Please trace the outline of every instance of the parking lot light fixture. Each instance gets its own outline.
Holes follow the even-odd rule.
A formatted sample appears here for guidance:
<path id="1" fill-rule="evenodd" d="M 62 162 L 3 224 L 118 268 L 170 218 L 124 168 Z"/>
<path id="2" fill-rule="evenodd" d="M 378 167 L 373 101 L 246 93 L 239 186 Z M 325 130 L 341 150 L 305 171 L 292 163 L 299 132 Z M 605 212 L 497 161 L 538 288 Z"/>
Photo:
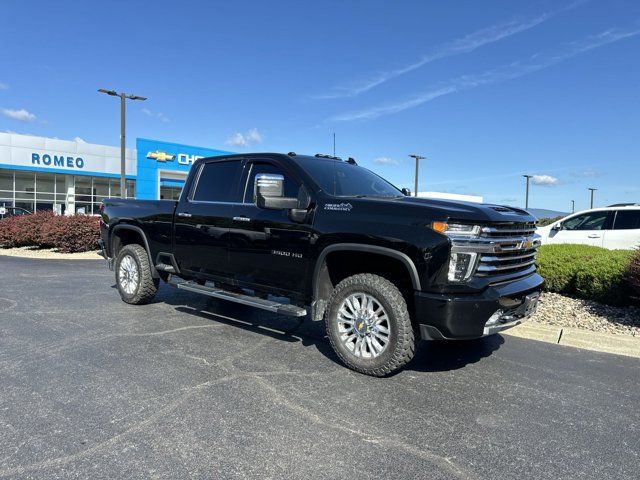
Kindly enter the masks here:
<path id="1" fill-rule="evenodd" d="M 531 177 L 532 179 L 532 175 L 528 175 L 526 174 L 522 176 L 525 178 L 526 178 L 526 185 L 525 204 L 525 209 L 528 209 L 529 203 L 529 182 Z"/>
<path id="2" fill-rule="evenodd" d="M 595 191 L 598 189 L 593 187 L 588 187 L 588 189 L 590 192 L 590 208 L 593 209 L 594 201 L 594 191 Z"/>
<path id="3" fill-rule="evenodd" d="M 415 159 L 415 171 L 414 188 L 415 186 L 414 196 L 418 197 L 418 185 L 419 165 L 419 161 L 423 159 L 426 159 L 426 157 L 415 154 L 411 154 L 410 157 Z"/>
<path id="4" fill-rule="evenodd" d="M 121 105 L 121 165 L 120 186 L 121 198 L 126 199 L 126 109 L 125 107 L 127 99 L 132 100 L 138 100 L 143 101 L 148 98 L 131 94 L 127 95 L 125 92 L 118 93 L 114 90 L 102 89 L 98 89 L 98 92 L 113 96 L 120 97 Z"/>

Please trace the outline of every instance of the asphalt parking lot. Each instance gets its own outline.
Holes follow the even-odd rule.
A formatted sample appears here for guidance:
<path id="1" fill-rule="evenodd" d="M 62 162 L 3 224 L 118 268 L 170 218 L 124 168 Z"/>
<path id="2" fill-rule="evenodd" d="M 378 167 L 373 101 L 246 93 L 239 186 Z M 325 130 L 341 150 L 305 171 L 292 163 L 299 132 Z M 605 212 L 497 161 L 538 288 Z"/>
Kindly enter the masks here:
<path id="1" fill-rule="evenodd" d="M 523 479 L 590 478 L 605 479 L 640 478 L 640 360 L 500 336 L 467 343 L 425 344 L 409 367 L 391 378 L 377 379 L 356 374 L 339 365 L 324 337 L 322 324 L 299 322 L 208 299 L 163 285 L 154 304 L 136 307 L 121 303 L 112 276 L 102 262 L 0 258 L 0 478 L 352 478 L 389 477 L 404 478 Z"/>

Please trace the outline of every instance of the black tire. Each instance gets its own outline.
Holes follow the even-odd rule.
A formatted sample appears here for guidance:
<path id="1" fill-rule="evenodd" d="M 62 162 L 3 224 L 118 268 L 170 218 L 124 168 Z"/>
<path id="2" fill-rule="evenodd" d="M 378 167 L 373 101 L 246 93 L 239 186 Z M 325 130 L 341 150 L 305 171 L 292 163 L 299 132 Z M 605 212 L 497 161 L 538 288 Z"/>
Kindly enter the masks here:
<path id="1" fill-rule="evenodd" d="M 324 319 L 327 335 L 333 349 L 340 359 L 348 368 L 367 375 L 382 377 L 398 371 L 412 359 L 415 353 L 415 336 L 406 302 L 402 294 L 392 282 L 382 277 L 372 274 L 357 274 L 343 280 L 335 288 L 329 300 Z M 373 297 L 384 308 L 390 329 L 387 345 L 377 357 L 365 358 L 355 355 L 342 340 L 338 322 L 338 311 L 345 300 L 354 293 L 364 293 Z"/>
<path id="2" fill-rule="evenodd" d="M 118 254 L 115 264 L 115 270 L 116 284 L 121 297 L 124 302 L 131 304 L 139 305 L 149 303 L 154 297 L 157 291 L 159 284 L 159 279 L 152 276 L 150 263 L 148 255 L 144 247 L 137 244 L 130 244 L 123 247 Z M 122 262 L 129 258 L 134 262 L 138 273 L 138 278 L 137 285 L 129 291 L 126 291 L 127 287 L 119 274 Z"/>

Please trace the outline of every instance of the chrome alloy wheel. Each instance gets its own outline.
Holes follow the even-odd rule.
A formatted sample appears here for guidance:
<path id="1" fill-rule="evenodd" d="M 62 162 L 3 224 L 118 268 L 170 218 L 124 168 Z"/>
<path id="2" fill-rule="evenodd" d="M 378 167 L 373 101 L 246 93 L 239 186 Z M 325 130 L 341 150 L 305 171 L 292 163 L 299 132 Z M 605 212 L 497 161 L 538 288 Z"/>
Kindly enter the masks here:
<path id="1" fill-rule="evenodd" d="M 339 335 L 343 344 L 354 356 L 362 358 L 375 358 L 382 354 L 389 344 L 391 330 L 389 318 L 382 304 L 372 295 L 362 292 L 356 292 L 348 296 L 339 307 L 337 318 Z"/>
<path id="2" fill-rule="evenodd" d="M 121 260 L 118 272 L 118 279 L 121 287 L 124 292 L 129 295 L 133 295 L 137 290 L 139 282 L 139 273 L 137 263 L 131 255 L 126 255 Z"/>

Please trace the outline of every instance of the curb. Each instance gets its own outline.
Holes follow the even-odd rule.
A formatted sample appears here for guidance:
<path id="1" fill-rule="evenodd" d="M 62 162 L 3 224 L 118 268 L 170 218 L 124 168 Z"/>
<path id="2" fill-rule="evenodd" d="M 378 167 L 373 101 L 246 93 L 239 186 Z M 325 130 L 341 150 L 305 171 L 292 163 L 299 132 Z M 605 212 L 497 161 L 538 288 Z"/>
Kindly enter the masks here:
<path id="1" fill-rule="evenodd" d="M 596 332 L 570 327 L 561 327 L 530 322 L 522 324 L 500 333 L 501 334 L 579 348 L 595 351 L 640 358 L 640 338 L 626 335 L 620 335 Z"/>
<path id="2" fill-rule="evenodd" d="M 104 258 L 97 253 L 95 255 L 95 259 L 93 255 L 87 255 L 88 252 L 74 253 L 62 253 L 46 251 L 40 251 L 41 255 L 35 254 L 30 254 L 29 251 L 16 251 L 12 249 L 8 249 L 6 250 L 0 249 L 0 258 L 5 257 L 30 259 L 43 260 L 104 260 Z"/>

